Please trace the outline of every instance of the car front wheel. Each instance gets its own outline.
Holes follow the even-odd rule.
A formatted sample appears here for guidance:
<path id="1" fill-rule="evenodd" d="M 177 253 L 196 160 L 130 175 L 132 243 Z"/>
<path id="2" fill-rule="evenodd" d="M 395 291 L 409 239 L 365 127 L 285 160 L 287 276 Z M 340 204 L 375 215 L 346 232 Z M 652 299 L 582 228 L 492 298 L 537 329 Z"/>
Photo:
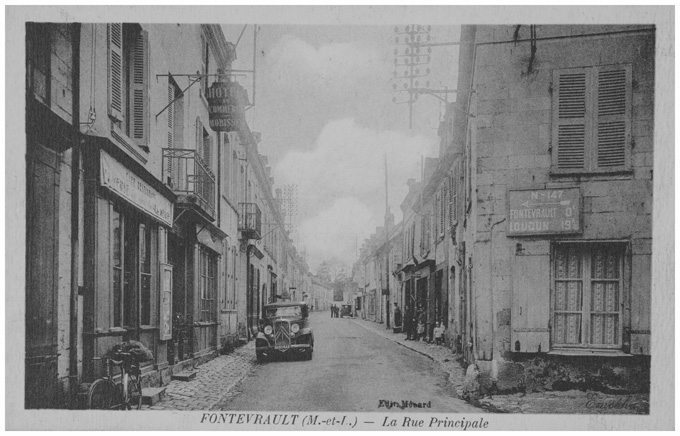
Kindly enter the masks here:
<path id="1" fill-rule="evenodd" d="M 258 363 L 261 363 L 266 362 L 267 358 L 267 356 L 261 351 L 256 351 L 256 358 Z"/>

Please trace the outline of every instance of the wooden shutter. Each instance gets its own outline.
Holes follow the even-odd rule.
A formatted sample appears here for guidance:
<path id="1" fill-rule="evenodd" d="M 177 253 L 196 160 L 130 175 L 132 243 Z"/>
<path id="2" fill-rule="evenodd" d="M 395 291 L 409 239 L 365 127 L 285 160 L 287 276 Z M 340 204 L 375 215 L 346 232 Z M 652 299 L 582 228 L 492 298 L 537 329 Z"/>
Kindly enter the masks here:
<path id="1" fill-rule="evenodd" d="M 584 68 L 560 70 L 553 71 L 553 132 L 552 137 L 553 149 L 553 167 L 558 170 L 574 171 L 587 169 L 586 143 L 588 142 L 587 94 L 589 79 L 588 70 Z"/>
<path id="2" fill-rule="evenodd" d="M 512 296 L 511 329 L 511 352 L 549 352 L 550 290 L 550 261 L 549 242 L 545 241 L 534 242 L 526 241 L 522 243 L 523 250 L 520 254 L 516 253 L 512 259 Z M 514 251 L 514 247 L 510 248 Z"/>
<path id="3" fill-rule="evenodd" d="M 198 157 L 202 160 L 204 156 L 204 152 L 203 150 L 204 146 L 203 141 L 203 127 L 202 123 L 198 117 L 196 123 L 196 153 Z"/>
<path id="4" fill-rule="evenodd" d="M 169 106 L 167 109 L 167 124 L 168 128 L 167 137 L 167 148 L 173 148 L 174 144 L 174 104 L 169 104 L 174 100 L 175 96 L 175 88 L 173 83 L 169 83 L 167 93 L 168 91 L 168 102 Z"/>
<path id="5" fill-rule="evenodd" d="M 205 135 L 203 132 L 203 158 L 206 165 L 208 169 L 212 171 L 212 139 L 209 135 Z"/>
<path id="6" fill-rule="evenodd" d="M 132 128 L 130 129 L 132 138 L 137 144 L 143 147 L 147 147 L 149 143 L 149 108 L 148 85 L 149 70 L 148 65 L 148 33 L 142 29 L 135 37 L 132 49 L 130 75 L 130 100 L 132 103 Z"/>
<path id="7" fill-rule="evenodd" d="M 123 68 L 123 23 L 112 23 L 108 25 L 108 49 L 109 85 L 108 89 L 109 99 L 109 115 L 119 121 L 123 121 L 123 107 L 124 103 L 123 98 L 124 83 Z"/>
<path id="8" fill-rule="evenodd" d="M 205 94 L 208 88 L 207 86 L 208 80 L 207 76 L 205 76 L 208 72 L 207 46 L 205 37 L 201 34 L 201 41 L 200 39 L 201 47 L 201 59 L 202 63 L 201 68 L 201 74 L 205 75 L 200 79 L 201 94 L 205 96 Z"/>
<path id="9" fill-rule="evenodd" d="M 630 142 L 631 72 L 630 65 L 620 65 L 618 66 L 597 67 L 595 70 L 597 78 L 596 121 L 596 138 L 597 144 L 594 159 L 597 169 L 603 170 L 621 167 L 625 168 L 630 166 L 629 147 Z"/>

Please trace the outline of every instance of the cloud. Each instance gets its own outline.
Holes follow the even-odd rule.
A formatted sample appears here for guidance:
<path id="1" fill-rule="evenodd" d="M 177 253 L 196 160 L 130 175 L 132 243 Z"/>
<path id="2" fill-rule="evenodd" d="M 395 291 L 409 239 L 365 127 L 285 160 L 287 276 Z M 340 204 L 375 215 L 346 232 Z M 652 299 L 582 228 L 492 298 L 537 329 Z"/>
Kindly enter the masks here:
<path id="1" fill-rule="evenodd" d="M 303 244 L 308 254 L 308 262 L 313 272 L 324 259 L 339 258 L 350 267 L 354 259 L 357 244 L 360 244 L 367 235 L 367 229 L 365 223 L 370 221 L 373 213 L 355 197 L 345 197 L 336 200 L 327 208 L 319 211 L 301 222 L 299 230 L 301 235 L 305 235 Z"/>
<path id="2" fill-rule="evenodd" d="M 332 85 L 332 82 L 348 82 L 374 74 L 379 69 L 392 68 L 383 61 L 378 50 L 374 45 L 353 43 L 335 43 L 327 44 L 316 47 L 298 38 L 285 34 L 275 45 L 272 51 L 270 71 L 279 71 L 285 73 L 277 75 L 282 81 L 291 76 L 301 75 L 318 84 Z"/>
<path id="3" fill-rule="evenodd" d="M 421 156 L 436 156 L 438 147 L 437 138 L 391 131 L 377 131 L 360 126 L 351 118 L 327 122 L 311 151 L 289 151 L 274 167 L 274 178 L 277 185 L 294 184 L 298 185 L 298 213 L 300 225 L 300 236 L 308 248 L 308 259 L 335 254 L 339 257 L 338 247 L 343 247 L 349 237 L 353 247 L 355 234 L 360 236 L 359 244 L 379 226 L 383 224 L 385 208 L 385 180 L 384 159 L 387 154 L 389 203 L 397 221 L 401 219 L 400 204 L 408 190 L 406 183 L 408 178 L 420 179 Z M 349 264 L 354 260 L 352 251 L 350 256 L 344 251 L 341 258 Z M 343 205 L 353 214 L 341 209 Z"/>

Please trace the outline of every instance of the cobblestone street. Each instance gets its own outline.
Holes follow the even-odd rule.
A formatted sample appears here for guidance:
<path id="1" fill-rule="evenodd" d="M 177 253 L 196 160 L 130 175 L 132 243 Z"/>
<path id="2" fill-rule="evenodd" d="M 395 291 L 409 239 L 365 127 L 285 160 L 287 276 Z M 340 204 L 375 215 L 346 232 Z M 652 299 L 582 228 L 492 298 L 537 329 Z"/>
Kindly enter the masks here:
<path id="1" fill-rule="evenodd" d="M 165 397 L 153 406 L 143 406 L 141 410 L 211 410 L 221 399 L 232 394 L 233 389 L 237 383 L 249 375 L 256 365 L 253 340 L 228 355 L 222 355 L 196 368 L 197 373 L 196 378 L 190 381 L 181 381 L 173 380 L 166 387 Z"/>

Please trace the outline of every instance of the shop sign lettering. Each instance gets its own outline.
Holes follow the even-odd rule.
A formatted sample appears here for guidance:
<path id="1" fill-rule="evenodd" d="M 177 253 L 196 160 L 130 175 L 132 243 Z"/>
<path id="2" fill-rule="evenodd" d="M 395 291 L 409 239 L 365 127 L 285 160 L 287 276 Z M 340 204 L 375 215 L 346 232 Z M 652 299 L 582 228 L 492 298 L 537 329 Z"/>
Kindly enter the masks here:
<path id="1" fill-rule="evenodd" d="M 113 158 L 106 153 L 102 151 L 100 159 L 100 171 L 101 185 L 107 188 L 116 194 L 168 226 L 172 226 L 173 214 L 173 204 L 149 185 Z"/>
<path id="2" fill-rule="evenodd" d="M 214 131 L 223 132 L 229 132 L 238 130 L 245 118 L 245 106 L 247 99 L 246 91 L 236 82 L 222 81 L 213 83 L 206 93 L 209 109 L 209 125 Z"/>
<path id="3" fill-rule="evenodd" d="M 526 190 L 512 190 L 508 191 L 509 200 L 508 223 L 507 232 L 508 236 L 515 236 L 549 234 L 568 234 L 581 232 L 580 221 L 580 192 L 578 188 L 567 188 L 565 189 Z"/>

